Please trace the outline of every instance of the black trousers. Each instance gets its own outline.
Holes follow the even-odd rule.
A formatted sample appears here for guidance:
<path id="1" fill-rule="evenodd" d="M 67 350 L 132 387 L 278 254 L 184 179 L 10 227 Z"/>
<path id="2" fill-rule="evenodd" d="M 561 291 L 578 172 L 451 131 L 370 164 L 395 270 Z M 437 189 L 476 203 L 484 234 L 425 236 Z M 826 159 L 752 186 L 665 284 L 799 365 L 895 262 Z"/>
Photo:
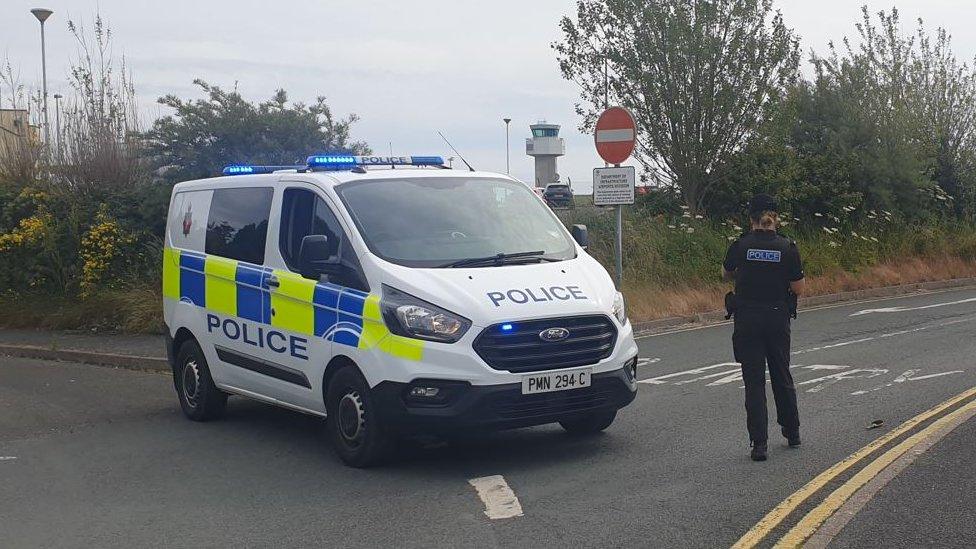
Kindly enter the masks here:
<path id="1" fill-rule="evenodd" d="M 735 313 L 733 345 L 735 359 L 740 362 L 745 388 L 745 406 L 747 414 L 747 424 L 750 440 L 754 442 L 767 442 L 768 436 L 765 379 L 768 366 L 776 407 L 778 424 L 788 431 L 798 431 L 799 425 L 796 392 L 790 369 L 790 318 L 785 306 L 743 308 Z"/>

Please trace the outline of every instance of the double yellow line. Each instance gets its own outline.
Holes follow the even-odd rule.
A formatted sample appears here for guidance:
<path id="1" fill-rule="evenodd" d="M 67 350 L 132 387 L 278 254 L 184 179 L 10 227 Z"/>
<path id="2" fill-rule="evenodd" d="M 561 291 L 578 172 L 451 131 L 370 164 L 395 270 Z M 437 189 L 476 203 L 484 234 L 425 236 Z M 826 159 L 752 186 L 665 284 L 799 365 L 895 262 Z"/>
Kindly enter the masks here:
<path id="1" fill-rule="evenodd" d="M 976 386 L 908 420 L 895 429 L 867 445 L 817 476 L 774 508 L 733 545 L 733 549 L 750 549 L 755 547 L 776 528 L 807 499 L 837 477 L 850 469 L 880 448 L 924 422 L 935 417 L 956 405 L 976 395 Z M 935 421 L 892 448 L 870 463 L 833 492 L 819 505 L 808 513 L 782 538 L 778 541 L 775 547 L 799 547 L 858 490 L 894 461 L 924 440 L 964 417 L 976 413 L 976 400 L 973 400 Z"/>

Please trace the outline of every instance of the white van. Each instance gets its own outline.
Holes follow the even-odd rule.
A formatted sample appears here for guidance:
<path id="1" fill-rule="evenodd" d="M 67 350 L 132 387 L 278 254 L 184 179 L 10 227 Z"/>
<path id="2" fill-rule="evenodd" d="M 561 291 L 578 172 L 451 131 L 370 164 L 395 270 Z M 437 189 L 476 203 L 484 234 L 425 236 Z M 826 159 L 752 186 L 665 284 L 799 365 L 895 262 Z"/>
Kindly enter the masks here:
<path id="1" fill-rule="evenodd" d="M 164 314 L 175 387 L 185 415 L 199 421 L 219 417 L 231 393 L 327 418 L 329 434 L 338 454 L 348 465 L 366 466 L 379 460 L 395 437 L 478 429 L 503 429 L 558 422 L 571 434 L 603 431 L 636 395 L 637 348 L 621 297 L 604 268 L 586 253 L 586 229 L 576 225 L 570 232 L 525 184 L 500 174 L 445 169 L 440 157 L 363 157 L 330 155 L 310 157 L 302 167 L 231 166 L 222 177 L 178 183 L 172 191 L 163 261 Z"/>

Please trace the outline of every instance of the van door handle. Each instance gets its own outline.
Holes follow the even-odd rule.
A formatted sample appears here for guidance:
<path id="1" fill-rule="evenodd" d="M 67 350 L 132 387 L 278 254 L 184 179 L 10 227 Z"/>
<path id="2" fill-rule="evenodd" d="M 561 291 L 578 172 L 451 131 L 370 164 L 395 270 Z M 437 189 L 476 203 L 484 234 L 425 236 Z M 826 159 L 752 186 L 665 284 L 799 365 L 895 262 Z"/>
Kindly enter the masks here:
<path id="1" fill-rule="evenodd" d="M 273 275 L 269 275 L 265 280 L 266 286 L 270 288 L 277 288 L 281 285 L 277 277 Z"/>

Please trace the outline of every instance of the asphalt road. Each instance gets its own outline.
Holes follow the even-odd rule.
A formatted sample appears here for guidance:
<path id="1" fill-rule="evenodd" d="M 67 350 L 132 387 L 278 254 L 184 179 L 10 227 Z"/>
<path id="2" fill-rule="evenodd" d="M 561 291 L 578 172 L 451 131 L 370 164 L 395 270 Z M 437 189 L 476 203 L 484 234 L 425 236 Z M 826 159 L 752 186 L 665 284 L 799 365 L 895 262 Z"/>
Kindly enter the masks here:
<path id="1" fill-rule="evenodd" d="M 740 383 L 733 362 L 728 324 L 643 338 L 640 394 L 604 435 L 573 439 L 554 426 L 499 433 L 452 443 L 404 445 L 396 462 L 370 471 L 346 468 L 332 455 L 316 419 L 237 398 L 231 399 L 225 420 L 203 425 L 182 418 L 169 378 L 159 374 L 0 357 L 0 530 L 4 547 L 175 546 L 365 546 L 432 547 L 485 546 L 728 547 L 770 509 L 817 474 L 908 418 L 976 384 L 976 290 L 970 289 L 838 306 L 803 313 L 794 324 L 794 376 L 798 384 L 804 447 L 787 449 L 771 423 L 770 462 L 750 462 Z M 971 502 L 975 429 L 967 423 L 892 481 L 834 541 L 838 547 L 902 545 L 893 524 L 909 531 L 919 515 L 916 542 L 951 545 L 974 539 Z M 469 479 L 501 474 L 518 499 L 524 516 L 491 521 Z M 967 486 L 965 493 L 939 500 L 939 487 Z M 876 419 L 885 420 L 882 429 L 866 429 Z"/>

